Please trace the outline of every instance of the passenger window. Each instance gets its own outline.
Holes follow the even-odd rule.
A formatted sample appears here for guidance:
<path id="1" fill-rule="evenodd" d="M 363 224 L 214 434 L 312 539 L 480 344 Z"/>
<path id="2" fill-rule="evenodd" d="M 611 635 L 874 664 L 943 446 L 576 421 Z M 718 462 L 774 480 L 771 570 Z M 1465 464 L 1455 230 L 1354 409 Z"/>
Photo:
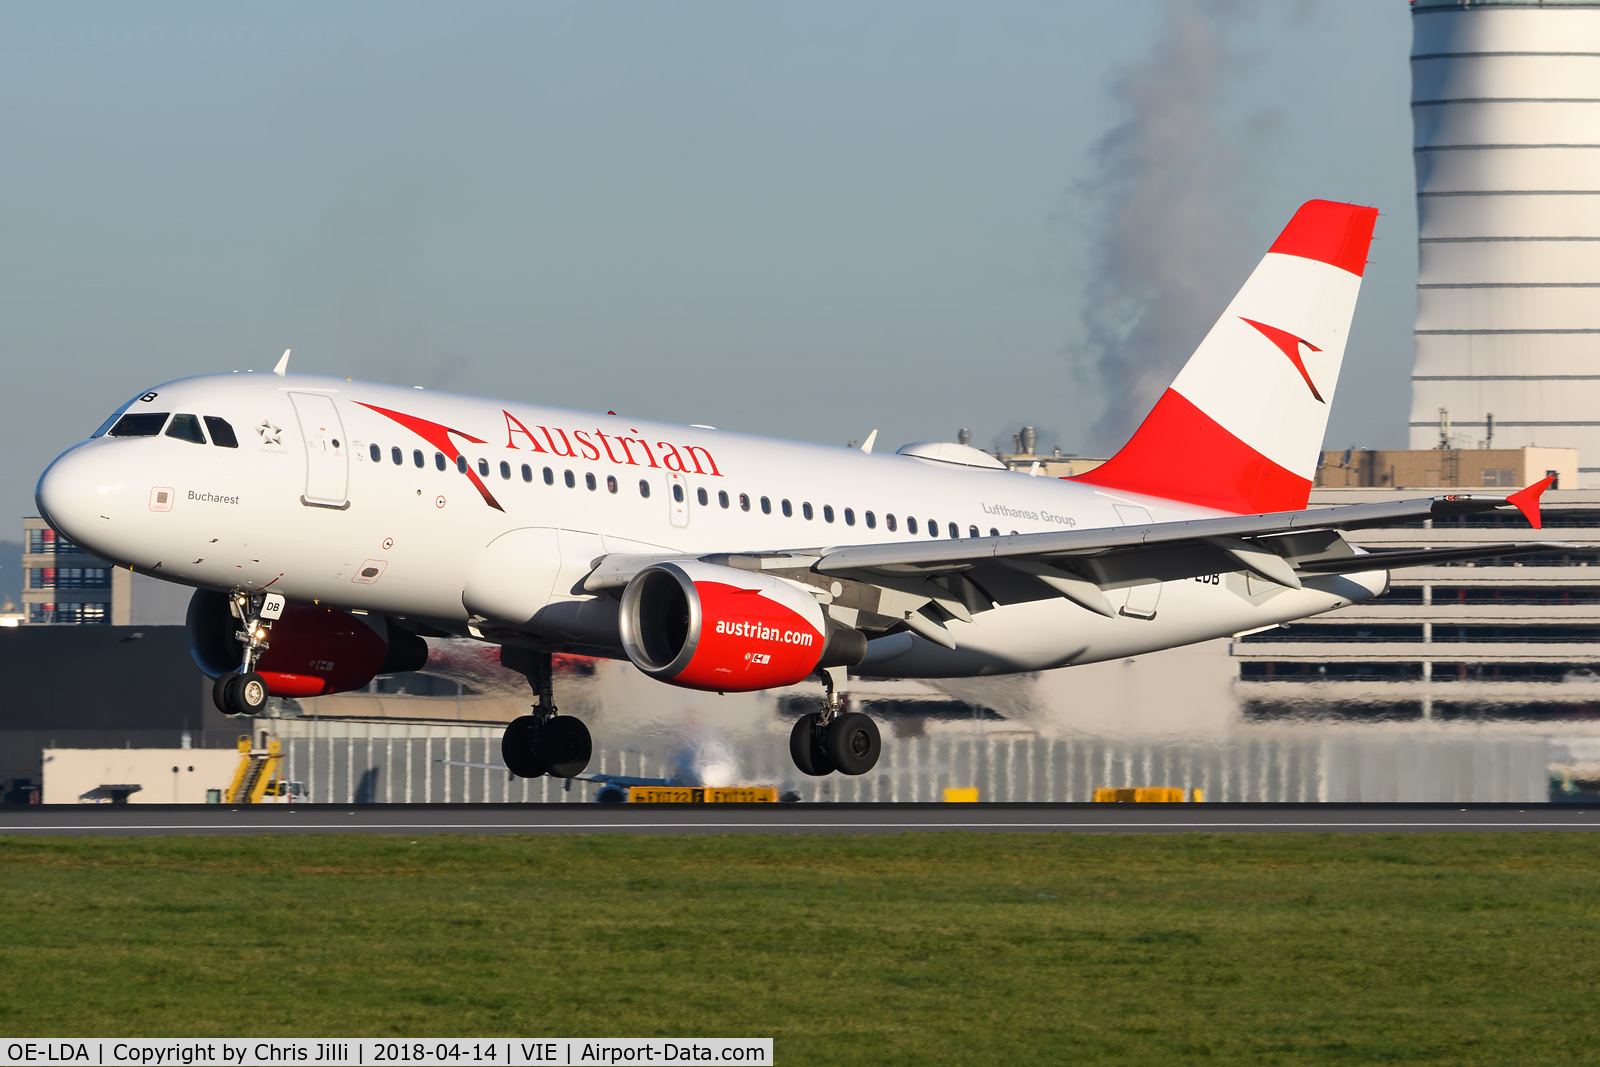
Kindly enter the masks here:
<path id="1" fill-rule="evenodd" d="M 374 443 L 369 446 L 369 453 L 371 460 L 375 463 L 381 462 L 381 447 Z M 215 437 L 214 431 L 212 436 Z"/>
<path id="2" fill-rule="evenodd" d="M 740 493 L 739 500 L 741 510 L 745 512 L 749 512 L 751 508 L 750 498 L 748 494 Z"/>
<path id="3" fill-rule="evenodd" d="M 802 514 L 806 520 L 811 520 L 813 517 L 813 512 L 812 505 L 808 502 L 804 502 L 802 505 Z"/>
<path id="4" fill-rule="evenodd" d="M 440 471 L 446 471 L 447 462 L 446 459 L 442 453 L 436 451 L 435 456 L 435 466 Z"/>
<path id="5" fill-rule="evenodd" d="M 719 506 L 724 509 L 729 508 L 730 504 L 729 496 L 726 491 L 719 491 L 718 496 Z"/>
<path id="6" fill-rule="evenodd" d="M 521 472 L 522 480 L 526 483 L 531 483 L 533 480 L 533 472 L 531 466 L 527 464 L 521 464 Z"/>
<path id="7" fill-rule="evenodd" d="M 469 468 L 468 462 L 464 455 L 457 454 L 455 461 L 456 467 L 459 472 L 464 474 L 468 472 Z"/>
<path id="8" fill-rule="evenodd" d="M 951 539 L 959 539 L 960 535 L 959 527 L 956 523 L 952 522 L 948 524 L 948 534 Z"/>
<path id="9" fill-rule="evenodd" d="M 888 531 L 895 532 L 897 525 L 895 516 L 891 513 L 886 515 L 885 520 Z"/>
<path id="10" fill-rule="evenodd" d="M 760 500 L 760 505 L 763 514 L 771 515 L 772 509 L 770 498 L 763 496 Z"/>
<path id="11" fill-rule="evenodd" d="M 403 465 L 403 455 L 400 447 L 391 447 L 391 458 L 394 465 Z"/>
<path id="12" fill-rule="evenodd" d="M 935 538 L 939 537 L 939 526 L 936 520 L 929 520 L 927 524 L 929 536 Z"/>
<path id="13" fill-rule="evenodd" d="M 419 469 L 424 468 L 424 454 L 419 450 L 413 450 L 413 459 L 415 467 Z"/>
<path id="14" fill-rule="evenodd" d="M 709 500 L 707 490 L 700 487 L 697 491 L 697 499 L 700 506 L 708 506 Z"/>
<path id="15" fill-rule="evenodd" d="M 973 538 L 977 538 L 981 536 L 981 530 L 975 525 L 969 527 L 969 536 Z"/>
<path id="16" fill-rule="evenodd" d="M 554 485 L 554 473 L 552 469 L 548 467 L 544 467 L 542 472 L 543 480 L 546 485 Z"/>
<path id="17" fill-rule="evenodd" d="M 672 495 L 675 502 L 683 503 L 685 499 L 683 488 L 681 484 L 673 484 L 672 489 Z"/>
<path id="18" fill-rule="evenodd" d="M 618 482 L 615 476 L 608 476 L 606 481 L 608 492 L 615 495 L 618 491 Z"/>
<path id="19" fill-rule="evenodd" d="M 909 533 L 915 535 L 918 531 L 917 520 L 913 517 L 908 517 L 906 521 L 906 525 Z M 891 515 L 890 520 L 891 530 L 893 527 L 893 518 Z"/>
<path id="20" fill-rule="evenodd" d="M 574 473 L 569 469 L 564 471 L 563 477 L 566 487 L 575 489 L 576 481 Z"/>
<path id="21" fill-rule="evenodd" d="M 509 480 L 511 476 L 511 469 L 509 463 L 505 461 L 501 461 L 499 465 L 501 477 L 504 479 Z"/>
<path id="22" fill-rule="evenodd" d="M 781 509 L 784 517 L 793 517 L 793 512 L 792 505 L 788 499 L 781 500 Z"/>
<path id="23" fill-rule="evenodd" d="M 876 517 L 873 511 L 867 510 L 864 514 L 864 518 L 867 528 L 872 529 L 876 529 Z"/>
<path id="24" fill-rule="evenodd" d="M 997 528 L 991 528 L 988 534 L 992 537 L 997 538 L 1000 536 L 999 532 Z"/>
<path id="25" fill-rule="evenodd" d="M 834 510 L 831 505 L 824 505 L 823 512 L 824 520 L 829 523 L 834 522 Z"/>
<path id="26" fill-rule="evenodd" d="M 586 472 L 585 477 L 585 483 L 588 490 L 593 491 L 597 488 L 597 483 L 595 475 L 591 472 Z"/>
<path id="27" fill-rule="evenodd" d="M 478 461 L 478 469 L 481 477 L 488 477 L 490 470 L 488 460 L 481 458 Z"/>
<path id="28" fill-rule="evenodd" d="M 648 498 L 650 495 L 650 485 L 647 479 L 641 479 L 639 483 L 639 489 L 642 498 Z"/>
<path id="29" fill-rule="evenodd" d="M 202 445 L 206 443 L 198 417 L 192 414 L 178 414 L 173 417 L 172 422 L 166 432 L 166 436 Z"/>
<path id="30" fill-rule="evenodd" d="M 853 510 L 847 507 L 844 511 L 844 518 L 847 526 L 853 526 L 855 523 L 855 516 Z"/>
<path id="31" fill-rule="evenodd" d="M 123 415 L 109 432 L 110 436 L 123 437 L 158 436 L 170 413 L 144 413 Z"/>
<path id="32" fill-rule="evenodd" d="M 205 416 L 204 421 L 211 438 L 213 445 L 220 447 L 237 448 L 238 444 L 237 438 L 230 424 L 222 418 L 213 416 Z"/>

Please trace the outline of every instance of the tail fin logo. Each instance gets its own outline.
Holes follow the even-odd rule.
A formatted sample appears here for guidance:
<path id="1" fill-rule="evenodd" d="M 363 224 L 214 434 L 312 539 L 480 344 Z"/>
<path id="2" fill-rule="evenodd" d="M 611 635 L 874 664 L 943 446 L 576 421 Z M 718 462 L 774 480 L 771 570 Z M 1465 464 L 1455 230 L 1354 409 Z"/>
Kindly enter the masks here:
<path id="1" fill-rule="evenodd" d="M 1283 330 L 1241 316 L 1242 320 L 1252 326 L 1278 347 L 1288 358 L 1297 370 L 1318 402 L 1326 404 L 1317 389 L 1309 374 L 1299 351 L 1299 346 L 1303 345 L 1312 352 L 1320 352 L 1321 349 L 1307 341 Z"/>

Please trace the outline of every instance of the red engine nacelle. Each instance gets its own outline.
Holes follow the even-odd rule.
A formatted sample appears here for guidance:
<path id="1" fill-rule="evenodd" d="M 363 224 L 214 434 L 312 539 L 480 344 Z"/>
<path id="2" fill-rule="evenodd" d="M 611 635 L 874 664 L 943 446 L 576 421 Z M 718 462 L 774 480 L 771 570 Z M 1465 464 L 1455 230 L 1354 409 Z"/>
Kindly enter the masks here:
<path id="1" fill-rule="evenodd" d="M 690 560 L 652 565 L 635 576 L 623 591 L 620 619 L 624 650 L 636 667 L 659 680 L 684 687 L 715 691 L 749 691 L 790 685 L 801 681 L 819 667 L 861 662 L 866 640 L 858 631 L 830 623 L 815 598 L 796 586 L 769 575 Z"/>
<path id="2" fill-rule="evenodd" d="M 377 675 L 418 670 L 426 663 L 428 649 L 423 639 L 391 625 L 382 617 L 352 615 L 339 609 L 289 602 L 272 628 L 268 648 L 255 666 L 273 696 L 308 697 L 360 689 Z M 192 597 L 186 620 L 193 658 L 204 672 L 213 677 L 239 669 L 242 646 L 234 637 L 241 624 L 230 612 L 230 599 L 226 594 L 200 590 Z"/>

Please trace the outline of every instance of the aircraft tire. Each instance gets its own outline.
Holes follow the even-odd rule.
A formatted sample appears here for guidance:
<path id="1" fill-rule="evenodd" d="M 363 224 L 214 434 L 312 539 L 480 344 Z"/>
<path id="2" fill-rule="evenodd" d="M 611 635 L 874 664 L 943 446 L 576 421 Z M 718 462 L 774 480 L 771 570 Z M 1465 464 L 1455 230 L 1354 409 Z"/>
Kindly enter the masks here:
<path id="1" fill-rule="evenodd" d="M 238 675 L 230 672 L 220 675 L 214 680 L 212 692 L 213 702 L 219 712 L 229 715 L 233 713 L 227 701 L 227 687 L 230 681 Z"/>
<path id="2" fill-rule="evenodd" d="M 532 716 L 523 716 L 511 721 L 502 736 L 502 758 L 509 772 L 521 778 L 537 778 L 548 772 L 549 765 L 537 743 L 538 721 Z"/>
<path id="3" fill-rule="evenodd" d="M 573 716 L 557 715 L 546 721 L 539 730 L 538 747 L 549 763 L 549 775 L 559 778 L 572 778 L 585 771 L 592 754 L 592 740 L 589 732 L 581 720 Z"/>
<path id="4" fill-rule="evenodd" d="M 848 712 L 836 717 L 829 726 L 826 743 L 828 755 L 839 771 L 847 775 L 860 775 L 871 771 L 877 762 L 881 751 L 881 738 L 877 726 L 869 716 L 858 712 Z"/>
<path id="5" fill-rule="evenodd" d="M 266 680 L 254 671 L 241 674 L 231 675 L 224 689 L 224 701 L 228 705 L 227 712 L 237 717 L 257 716 L 263 713 L 269 694 Z"/>
<path id="6" fill-rule="evenodd" d="M 802 773 L 817 777 L 830 775 L 836 768 L 824 745 L 818 742 L 816 726 L 821 716 L 817 712 L 799 717 L 791 733 L 790 747 L 793 763 Z"/>

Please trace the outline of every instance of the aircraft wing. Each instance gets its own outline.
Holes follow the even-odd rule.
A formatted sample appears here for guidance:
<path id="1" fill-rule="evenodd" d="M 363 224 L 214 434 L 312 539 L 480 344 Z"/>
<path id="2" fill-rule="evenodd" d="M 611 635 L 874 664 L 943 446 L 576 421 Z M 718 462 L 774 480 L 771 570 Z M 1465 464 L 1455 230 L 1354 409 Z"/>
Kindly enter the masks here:
<path id="1" fill-rule="evenodd" d="M 972 621 L 973 614 L 999 605 L 1063 597 L 1106 617 L 1117 614 L 1106 590 L 1241 571 L 1288 588 L 1301 589 L 1303 577 L 1429 565 L 1459 560 L 1534 553 L 1573 547 L 1554 541 L 1511 542 L 1436 549 L 1366 551 L 1344 540 L 1345 531 L 1517 508 L 1539 529 L 1538 499 L 1550 479 L 1508 496 L 1459 494 L 1265 514 L 983 538 L 948 539 L 706 556 L 705 561 L 769 574 L 814 587 L 820 599 L 854 614 L 854 626 L 881 631 L 904 626 L 940 644 L 954 647 L 944 621 Z M 584 585 L 591 591 L 619 588 L 659 557 L 609 556 L 599 562 Z"/>

